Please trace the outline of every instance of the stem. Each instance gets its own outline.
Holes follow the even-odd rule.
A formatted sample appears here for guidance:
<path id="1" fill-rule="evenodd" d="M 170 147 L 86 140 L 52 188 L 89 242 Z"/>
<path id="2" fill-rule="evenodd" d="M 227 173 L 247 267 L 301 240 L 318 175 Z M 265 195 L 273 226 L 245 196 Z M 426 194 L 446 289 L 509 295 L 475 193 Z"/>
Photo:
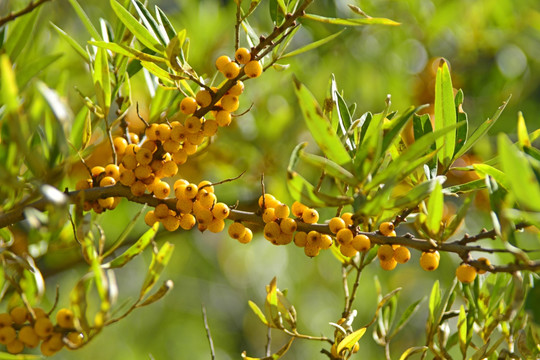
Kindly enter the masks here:
<path id="1" fill-rule="evenodd" d="M 33 1 L 32 1 L 24 8 L 16 12 L 12 12 L 7 15 L 7 16 L 0 18 L 0 27 L 9 22 L 14 20 L 19 17 L 24 15 L 32 11 L 36 8 L 48 1 L 51 1 L 49 0 L 39 0 L 35 2 Z"/>
<path id="2" fill-rule="evenodd" d="M 205 305 L 202 306 L 202 311 L 203 319 L 207 337 L 209 342 L 210 349 L 211 355 L 211 359 L 214 360 L 215 360 L 215 353 L 214 346 L 210 330 L 208 324 Z"/>

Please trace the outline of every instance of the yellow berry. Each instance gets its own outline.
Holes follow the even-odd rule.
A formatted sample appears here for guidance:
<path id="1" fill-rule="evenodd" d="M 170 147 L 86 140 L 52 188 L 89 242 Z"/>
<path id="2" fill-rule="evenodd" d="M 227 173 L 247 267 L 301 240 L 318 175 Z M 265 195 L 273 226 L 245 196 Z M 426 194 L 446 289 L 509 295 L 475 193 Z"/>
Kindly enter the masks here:
<path id="1" fill-rule="evenodd" d="M 301 218 L 303 214 L 303 212 L 309 208 L 305 205 L 297 201 L 295 201 L 292 205 L 291 210 L 294 216 Z"/>
<path id="2" fill-rule="evenodd" d="M 112 177 L 108 176 L 106 176 L 101 179 L 100 184 L 101 187 L 111 186 L 116 184 L 116 180 Z"/>
<path id="3" fill-rule="evenodd" d="M 106 176 L 111 177 L 115 180 L 118 180 L 119 178 L 120 171 L 118 166 L 114 164 L 108 164 L 105 168 L 105 172 Z"/>
<path id="4" fill-rule="evenodd" d="M 461 264 L 456 270 L 456 276 L 459 281 L 467 284 L 473 282 L 476 277 L 477 273 L 476 268 L 467 264 Z"/>
<path id="5" fill-rule="evenodd" d="M 226 78 L 231 79 L 235 78 L 239 75 L 240 71 L 240 68 L 238 64 L 234 62 L 230 62 L 223 66 L 223 67 L 221 71 L 224 75 Z"/>
<path id="6" fill-rule="evenodd" d="M 152 174 L 152 168 L 148 165 L 138 165 L 134 170 L 135 177 L 140 180 L 146 179 L 150 177 Z"/>
<path id="7" fill-rule="evenodd" d="M 390 260 L 380 260 L 380 264 L 381 268 L 387 271 L 389 271 L 394 270 L 397 265 L 397 261 L 393 258 L 388 259 Z"/>
<path id="8" fill-rule="evenodd" d="M 251 78 L 255 78 L 261 75 L 263 70 L 262 66 L 259 61 L 255 60 L 252 60 L 247 63 L 244 67 L 244 71 L 247 76 Z"/>
<path id="9" fill-rule="evenodd" d="M 126 170 L 134 170 L 137 166 L 138 162 L 135 155 L 125 155 L 122 160 L 122 164 Z"/>
<path id="10" fill-rule="evenodd" d="M 249 62 L 251 60 L 251 56 L 250 51 L 246 48 L 238 48 L 235 53 L 235 58 L 237 62 L 241 64 L 245 64 Z"/>
<path id="11" fill-rule="evenodd" d="M 215 64 L 217 69 L 220 71 L 223 71 L 224 67 L 231 62 L 231 60 L 228 56 L 224 55 L 223 55 L 219 57 L 218 58 Z"/>
<path id="12" fill-rule="evenodd" d="M 317 246 L 312 244 L 308 244 L 306 243 L 304 250 L 305 255 L 309 257 L 314 257 L 318 255 L 320 251 L 320 247 Z"/>
<path id="13" fill-rule="evenodd" d="M 175 231 L 180 225 L 180 221 L 177 217 L 172 215 L 169 215 L 161 221 L 165 229 L 169 231 Z"/>
<path id="14" fill-rule="evenodd" d="M 218 126 L 223 127 L 230 125 L 232 118 L 231 113 L 225 110 L 221 110 L 217 112 L 216 117 L 216 121 L 218 125 Z"/>
<path id="15" fill-rule="evenodd" d="M 46 317 L 42 317 L 37 319 L 34 324 L 34 329 L 36 333 L 40 338 L 44 339 L 51 335 L 53 333 L 54 329 L 53 325 L 50 319 Z"/>
<path id="16" fill-rule="evenodd" d="M 179 142 L 179 143 L 184 141 L 185 139 L 185 135 L 186 131 L 183 124 L 177 123 L 179 124 L 176 124 L 172 127 L 170 135 L 170 139 L 173 141 Z"/>
<path id="17" fill-rule="evenodd" d="M 309 209 L 304 210 L 302 215 L 302 219 L 305 223 L 310 224 L 318 223 L 319 215 L 316 209 L 307 208 Z"/>
<path id="18" fill-rule="evenodd" d="M 197 185 L 194 184 L 190 184 L 186 186 L 184 190 L 184 195 L 187 199 L 191 199 L 195 198 L 198 192 L 198 188 Z"/>
<path id="19" fill-rule="evenodd" d="M 315 231 L 311 231 L 307 233 L 306 242 L 306 246 L 309 245 L 314 245 L 318 247 L 320 247 L 321 243 L 321 235 L 319 232 Z"/>
<path id="20" fill-rule="evenodd" d="M 180 149 L 172 155 L 172 158 L 174 162 L 178 165 L 184 164 L 187 160 L 188 155 L 184 149 Z"/>
<path id="21" fill-rule="evenodd" d="M 169 139 L 170 139 L 171 130 L 170 126 L 166 123 L 161 123 L 163 124 L 159 124 L 157 130 L 156 129 L 156 134 L 158 138 L 162 143 Z"/>
<path id="22" fill-rule="evenodd" d="M 158 221 L 157 217 L 155 216 L 154 211 L 150 210 L 145 215 L 145 216 L 144 220 L 147 225 L 151 227 L 152 226 Z"/>
<path id="23" fill-rule="evenodd" d="M 335 217 L 330 220 L 328 225 L 330 230 L 333 234 L 337 234 L 338 231 L 346 227 L 345 221 L 342 219 L 338 217 Z"/>
<path id="24" fill-rule="evenodd" d="M 212 208 L 217 199 L 216 195 L 203 189 L 201 193 L 201 191 L 199 191 L 198 199 L 203 207 L 210 209 Z"/>
<path id="25" fill-rule="evenodd" d="M 33 317 L 30 313 L 29 316 L 29 321 L 30 319 L 30 318 L 35 319 L 41 318 L 42 317 L 46 317 L 48 316 L 46 312 L 41 308 L 32 308 L 33 313 Z"/>
<path id="26" fill-rule="evenodd" d="M 371 247 L 371 243 L 370 239 L 366 235 L 360 234 L 355 236 L 352 240 L 352 246 L 358 251 L 363 252 L 368 251 Z"/>
<path id="27" fill-rule="evenodd" d="M 164 203 L 163 203 L 156 205 L 154 212 L 154 216 L 158 219 L 162 219 L 166 218 L 169 214 L 169 210 L 168 206 Z"/>
<path id="28" fill-rule="evenodd" d="M 164 181 L 160 181 L 154 186 L 153 191 L 155 197 L 159 199 L 163 199 L 167 198 L 170 193 L 170 185 Z"/>
<path id="29" fill-rule="evenodd" d="M 185 120 L 184 127 L 187 132 L 187 133 L 194 134 L 199 132 L 202 126 L 201 119 L 195 116 L 191 116 Z"/>
<path id="30" fill-rule="evenodd" d="M 274 243 L 277 245 L 286 245 L 293 241 L 293 235 L 292 233 L 288 234 L 284 233 L 280 233 L 278 237 L 276 238 Z"/>
<path id="31" fill-rule="evenodd" d="M 7 351 L 12 354 L 17 354 L 21 353 L 24 349 L 24 343 L 18 339 L 14 339 L 14 340 L 7 344 L 6 347 Z"/>
<path id="32" fill-rule="evenodd" d="M 263 195 L 265 196 L 263 197 L 262 195 L 260 196 L 258 201 L 259 207 L 264 208 L 274 208 L 281 203 L 272 195 L 268 193 L 267 193 Z M 264 199 L 264 207 L 263 204 L 263 200 Z"/>
<path id="33" fill-rule="evenodd" d="M 178 171 L 178 166 L 175 161 L 169 160 L 171 161 L 165 161 L 162 168 L 160 172 L 161 175 L 163 175 L 162 178 L 165 177 L 172 177 L 176 175 Z"/>
<path id="34" fill-rule="evenodd" d="M 129 132 L 129 138 L 132 144 L 138 144 L 139 142 L 139 136 L 136 134 L 132 132 Z"/>
<path id="35" fill-rule="evenodd" d="M 272 241 L 277 239 L 281 232 L 281 231 L 280 227 L 278 223 L 274 221 L 267 223 L 264 228 L 264 237 L 268 240 Z"/>
<path id="36" fill-rule="evenodd" d="M 477 260 L 485 265 L 485 266 L 490 267 L 491 265 L 490 261 L 488 259 L 484 257 L 481 257 L 477 259 Z M 487 271 L 483 269 L 477 269 L 477 273 L 480 274 L 485 274 Z"/>
<path id="37" fill-rule="evenodd" d="M 102 199 L 98 199 L 98 202 L 100 206 L 104 209 L 111 209 L 114 205 L 114 201 L 115 203 L 114 197 L 109 197 Z"/>
<path id="38" fill-rule="evenodd" d="M 185 230 L 189 230 L 193 228 L 195 225 L 196 221 L 195 217 L 191 214 L 185 214 L 181 217 L 180 222 L 180 227 Z"/>
<path id="39" fill-rule="evenodd" d="M 345 245 L 351 243 L 354 237 L 354 235 L 350 229 L 346 228 L 342 228 L 337 232 L 336 237 L 337 241 L 342 245 Z"/>
<path id="40" fill-rule="evenodd" d="M 26 322 L 28 315 L 28 311 L 26 307 L 22 306 L 17 306 L 12 309 L 9 313 L 11 317 L 13 322 L 20 325 Z"/>
<path id="41" fill-rule="evenodd" d="M 432 252 L 423 252 L 420 258 L 420 264 L 423 269 L 427 271 L 433 271 L 437 269 L 439 265 L 440 257 L 439 253 L 436 251 Z"/>
<path id="42" fill-rule="evenodd" d="M 76 184 L 75 190 L 82 190 L 92 188 L 93 180 L 91 179 L 80 179 Z"/>
<path id="43" fill-rule="evenodd" d="M 206 226 L 213 220 L 213 216 L 211 211 L 208 209 L 202 208 L 197 210 L 194 206 L 193 214 L 194 214 L 196 218 L 198 223 Z"/>
<path id="44" fill-rule="evenodd" d="M 246 229 L 246 228 L 242 223 L 238 222 L 234 222 L 229 226 L 228 231 L 228 233 L 231 238 L 239 240 L 240 239 L 244 236 Z"/>
<path id="45" fill-rule="evenodd" d="M 54 353 L 59 351 L 63 348 L 64 344 L 62 340 L 62 333 L 54 333 L 54 334 L 44 341 L 43 342 L 41 346 L 42 352 L 45 356 L 45 353 L 43 353 L 43 349 L 45 346 L 46 350 L 46 351 L 50 351 Z"/>
<path id="46" fill-rule="evenodd" d="M 105 168 L 101 166 L 95 166 L 91 169 L 91 173 L 93 177 L 97 177 L 98 176 L 104 172 L 105 172 Z"/>
<path id="47" fill-rule="evenodd" d="M 61 308 L 57 313 L 56 317 L 57 323 L 60 327 L 69 329 L 74 327 L 74 316 L 73 312 L 69 309 L 65 308 Z"/>
<path id="48" fill-rule="evenodd" d="M 238 96 L 242 94 L 244 90 L 244 85 L 242 81 L 238 80 L 235 85 L 232 86 L 227 92 L 227 94 Z"/>
<path id="49" fill-rule="evenodd" d="M 291 218 L 286 217 L 281 220 L 280 224 L 280 228 L 283 233 L 288 234 L 292 234 L 296 231 L 297 227 L 297 224 L 295 220 Z"/>
<path id="50" fill-rule="evenodd" d="M 392 231 L 394 231 L 394 224 L 391 222 L 384 222 L 380 224 L 379 229 L 379 230 L 383 236 L 389 236 Z"/>
<path id="51" fill-rule="evenodd" d="M 222 231 L 223 231 L 225 225 L 224 220 L 214 218 L 208 225 L 208 230 L 214 233 L 218 233 Z"/>
<path id="52" fill-rule="evenodd" d="M 225 219 L 229 216 L 230 210 L 229 208 L 225 203 L 219 202 L 214 205 L 214 206 L 212 210 L 212 213 L 215 219 L 223 220 Z"/>
<path id="53" fill-rule="evenodd" d="M 66 337 L 69 343 L 68 344 L 68 349 L 75 349 L 79 347 L 83 344 L 83 340 L 84 340 L 83 334 L 76 332 L 69 332 Z"/>
<path id="54" fill-rule="evenodd" d="M 239 99 L 237 96 L 233 95 L 225 95 L 221 100 L 221 105 L 224 110 L 229 112 L 233 112 L 237 110 L 239 106 Z"/>
<path id="55" fill-rule="evenodd" d="M 248 243 L 252 240 L 253 234 L 250 228 L 245 228 L 245 232 L 243 236 L 241 238 L 237 239 L 240 243 L 246 244 Z"/>
<path id="56" fill-rule="evenodd" d="M 395 249 L 394 250 L 394 258 L 398 263 L 403 264 L 409 261 L 411 257 L 411 254 L 408 248 L 404 246 L 400 246 Z"/>
<path id="57" fill-rule="evenodd" d="M 151 163 L 153 159 L 153 155 L 152 151 L 146 148 L 140 148 L 137 152 L 135 156 L 136 159 L 139 164 L 143 165 L 147 165 Z"/>
<path id="58" fill-rule="evenodd" d="M 357 250 L 349 243 L 350 244 L 341 245 L 340 247 L 340 251 L 344 256 L 348 257 L 352 257 L 356 255 L 357 254 Z"/>
<path id="59" fill-rule="evenodd" d="M 332 238 L 330 235 L 326 234 L 321 234 L 321 238 L 320 245 L 321 249 L 328 249 L 332 246 L 333 242 Z"/>
<path id="60" fill-rule="evenodd" d="M 306 245 L 307 241 L 307 232 L 297 231 L 294 237 L 294 243 L 299 247 L 303 247 Z"/>
<path id="61" fill-rule="evenodd" d="M 140 147 L 140 149 L 144 149 L 143 148 L 148 150 L 152 153 L 154 153 L 157 149 L 157 145 L 155 140 L 151 140 L 147 139 Z"/>
<path id="62" fill-rule="evenodd" d="M 11 326 L 5 326 L 1 328 L 0 329 L 0 344 L 6 345 L 16 339 L 17 335 L 15 329 Z"/>
<path id="63" fill-rule="evenodd" d="M 19 331 L 18 335 L 18 339 L 22 341 L 25 345 L 31 348 L 32 348 L 36 347 L 39 343 L 40 340 L 33 327 L 29 325 L 24 325 Z"/>
<path id="64" fill-rule="evenodd" d="M 128 144 L 127 140 L 122 137 L 115 137 L 113 140 L 113 144 L 117 155 L 120 156 L 124 155 L 125 152 L 128 145 Z"/>
<path id="65" fill-rule="evenodd" d="M 202 107 L 206 107 L 210 105 L 212 101 L 212 94 L 207 90 L 202 90 L 198 91 L 195 98 L 197 103 Z"/>
<path id="66" fill-rule="evenodd" d="M 341 218 L 346 222 L 344 223 L 348 226 L 350 226 L 354 224 L 352 217 L 353 217 L 353 214 L 349 212 L 348 212 L 341 214 Z"/>
<path id="67" fill-rule="evenodd" d="M 289 207 L 285 204 L 280 204 L 275 207 L 275 214 L 277 218 L 283 218 L 283 219 L 288 217 L 290 213 L 290 211 Z"/>
<path id="68" fill-rule="evenodd" d="M 197 109 L 197 102 L 195 98 L 191 97 L 187 97 L 183 99 L 182 100 L 180 104 L 180 111 L 185 114 L 193 114 Z"/>
<path id="69" fill-rule="evenodd" d="M 378 256 L 381 261 L 388 261 L 393 258 L 394 254 L 394 250 L 391 245 L 385 244 L 379 246 L 377 253 Z"/>

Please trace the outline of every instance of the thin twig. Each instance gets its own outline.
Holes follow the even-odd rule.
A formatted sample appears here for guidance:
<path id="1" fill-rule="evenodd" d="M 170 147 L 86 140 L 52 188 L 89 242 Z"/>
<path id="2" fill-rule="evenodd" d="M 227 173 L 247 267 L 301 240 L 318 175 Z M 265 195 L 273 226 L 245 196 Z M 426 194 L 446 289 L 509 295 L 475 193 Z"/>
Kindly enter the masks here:
<path id="1" fill-rule="evenodd" d="M 0 27 L 9 22 L 14 20 L 19 17 L 24 15 L 32 11 L 36 8 L 48 1 L 51 1 L 49 0 L 39 0 L 35 2 L 33 1 L 32 1 L 24 8 L 16 12 L 12 12 L 7 15 L 7 16 L 0 18 Z"/>
<path id="2" fill-rule="evenodd" d="M 150 128 L 150 124 L 140 115 L 139 108 L 139 104 L 140 103 L 136 102 L 136 110 L 138 118 L 143 122 L 147 129 L 149 126 Z"/>
<path id="3" fill-rule="evenodd" d="M 271 332 L 271 327 L 268 326 L 267 329 L 267 342 L 265 346 L 265 353 L 267 357 L 270 357 L 271 355 L 271 343 L 272 339 Z"/>
<path id="4" fill-rule="evenodd" d="M 204 325 L 209 343 L 211 355 L 211 360 L 215 360 L 215 353 L 214 346 L 210 330 L 207 319 L 206 309 L 204 305 L 202 305 L 202 313 L 203 317 Z"/>
<path id="5" fill-rule="evenodd" d="M 239 47 L 239 39 L 240 25 L 242 21 L 241 14 L 241 1 L 237 1 L 236 19 L 235 28 L 235 52 Z"/>

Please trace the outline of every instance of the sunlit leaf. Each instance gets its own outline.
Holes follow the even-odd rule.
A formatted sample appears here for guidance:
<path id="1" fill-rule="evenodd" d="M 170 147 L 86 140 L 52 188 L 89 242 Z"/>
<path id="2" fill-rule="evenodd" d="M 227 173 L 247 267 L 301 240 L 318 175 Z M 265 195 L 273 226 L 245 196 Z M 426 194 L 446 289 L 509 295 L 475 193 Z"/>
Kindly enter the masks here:
<path id="1" fill-rule="evenodd" d="M 249 300 L 248 303 L 250 307 L 255 314 L 267 327 L 268 325 L 268 323 L 265 316 L 262 311 L 253 301 Z"/>
<path id="2" fill-rule="evenodd" d="M 348 184 L 355 185 L 357 181 L 353 174 L 348 171 L 330 160 L 323 157 L 307 153 L 303 150 L 299 152 L 299 154 L 301 159 L 310 164 L 317 167 L 323 171 L 327 174 Z"/>
<path id="3" fill-rule="evenodd" d="M 141 291 L 139 297 L 141 299 L 150 291 L 157 281 L 171 257 L 175 246 L 167 241 L 160 249 L 157 254 L 154 253 L 148 272 L 142 286 Z"/>
<path id="4" fill-rule="evenodd" d="M 525 120 L 521 111 L 519 112 L 518 113 L 517 132 L 518 138 L 518 143 L 520 147 L 520 148 L 529 147 L 531 146 L 531 142 L 528 133 L 526 125 Z"/>
<path id="5" fill-rule="evenodd" d="M 438 319 L 435 318 L 436 315 L 436 311 L 440 304 L 441 298 L 440 290 L 439 286 L 439 282 L 440 281 L 436 280 L 432 288 L 431 293 L 429 300 L 429 317 L 431 324 L 432 322 L 435 326 L 439 324 L 433 322 Z"/>
<path id="6" fill-rule="evenodd" d="M 432 192 L 428 201 L 427 208 L 428 211 L 426 225 L 433 235 L 438 234 L 440 229 L 443 213 L 444 204 L 444 200 L 442 191 L 442 187 L 440 183 L 436 182 L 435 186 Z"/>
<path id="7" fill-rule="evenodd" d="M 505 174 L 512 174 L 512 176 L 508 176 L 509 183 L 513 194 L 518 202 L 525 210 L 529 209 L 535 211 L 540 211 L 540 187 L 537 179 L 526 157 L 516 146 L 511 143 L 505 134 L 500 134 L 498 138 L 498 146 L 502 169 Z"/>
<path id="8" fill-rule="evenodd" d="M 474 180 L 466 183 L 447 187 L 443 189 L 443 193 L 446 194 L 456 194 L 465 193 L 478 190 L 480 189 L 484 189 L 486 186 L 484 179 L 477 179 L 479 180 Z"/>
<path id="9" fill-rule="evenodd" d="M 421 353 L 425 353 L 428 349 L 428 347 L 426 346 L 420 346 L 418 347 L 412 347 L 403 352 L 399 359 L 400 360 L 405 360 L 412 356 L 413 355 Z"/>
<path id="10" fill-rule="evenodd" d="M 495 179 L 499 184 L 507 190 L 509 190 L 510 186 L 507 175 L 501 171 L 489 165 L 483 164 L 473 164 L 473 167 L 479 175 L 484 175 L 482 176 L 488 175 Z"/>
<path id="11" fill-rule="evenodd" d="M 16 355 L 1 351 L 0 352 L 0 359 L 3 360 L 31 360 L 40 359 L 44 358 L 40 355 L 24 354 L 18 354 Z"/>
<path id="12" fill-rule="evenodd" d="M 140 1 L 136 0 L 131 0 L 132 3 L 147 30 L 150 32 L 153 37 L 158 39 L 162 43 L 160 44 L 166 45 L 169 41 L 166 31 L 160 27 L 156 21 L 150 13 L 146 8 Z"/>
<path id="13" fill-rule="evenodd" d="M 301 83 L 296 79 L 294 79 L 295 89 L 303 115 L 309 130 L 320 148 L 327 157 L 334 162 L 339 165 L 346 168 L 350 166 L 351 158 L 341 142 L 338 136 L 333 130 L 329 121 L 325 118 L 321 108 L 316 100 L 309 90 Z"/>
<path id="14" fill-rule="evenodd" d="M 174 285 L 172 280 L 166 280 L 160 288 L 155 293 L 150 296 L 143 302 L 138 305 L 140 307 L 149 305 L 158 301 L 168 294 L 173 288 L 173 284 Z"/>
<path id="15" fill-rule="evenodd" d="M 342 30 L 317 41 L 311 43 L 307 45 L 295 50 L 285 54 L 281 56 L 281 58 L 285 58 L 295 56 L 314 49 L 323 45 L 331 41 L 341 34 L 345 29 Z"/>
<path id="16" fill-rule="evenodd" d="M 366 18 L 358 18 L 350 19 L 334 18 L 326 17 L 313 14 L 304 14 L 303 18 L 314 20 L 319 22 L 338 25 L 349 26 L 376 25 L 374 24 L 385 25 L 389 25 L 394 26 L 401 24 L 390 19 L 382 18 L 372 18 L 374 17 Z"/>
<path id="17" fill-rule="evenodd" d="M 1 96 L 2 102 L 6 107 L 6 112 L 12 112 L 16 111 L 19 105 L 18 102 L 18 89 L 16 80 L 15 75 L 13 71 L 11 62 L 7 54 L 0 54 L 0 70 L 1 92 Z"/>
<path id="18" fill-rule="evenodd" d="M 511 97 L 510 95 L 507 100 L 499 107 L 495 113 L 492 118 L 487 120 L 478 127 L 470 136 L 467 140 L 464 146 L 455 154 L 454 158 L 456 159 L 460 157 L 464 154 L 470 149 L 471 149 L 474 144 L 487 133 L 495 123 L 505 108 L 507 104 Z"/>
<path id="19" fill-rule="evenodd" d="M 368 328 L 363 327 L 355 331 L 348 335 L 338 344 L 337 349 L 337 354 L 341 353 L 344 349 L 348 349 L 351 350 L 355 345 L 363 336 Z"/>
<path id="20" fill-rule="evenodd" d="M 124 55 L 128 57 L 143 61 L 158 63 L 166 63 L 166 58 L 149 54 L 148 54 L 133 48 L 124 45 L 113 43 L 101 41 L 89 41 L 88 43 L 95 46 L 106 49 L 110 50 L 118 54 Z"/>
<path id="21" fill-rule="evenodd" d="M 157 231 L 159 227 L 159 223 L 156 223 L 148 230 L 131 246 L 127 250 L 117 257 L 109 262 L 103 265 L 104 268 L 116 268 L 121 267 L 128 263 L 150 245 L 155 236 Z"/>
<path id="22" fill-rule="evenodd" d="M 434 124 L 435 130 L 449 127 L 456 124 L 456 113 L 455 109 L 452 82 L 447 62 L 441 59 L 436 76 L 434 113 L 435 111 Z M 456 139 L 456 133 L 452 131 L 445 134 L 445 136 L 437 139 L 436 143 L 437 147 L 441 149 L 437 157 L 445 170 L 451 165 L 453 159 Z"/>
<path id="23" fill-rule="evenodd" d="M 461 352 L 464 357 L 466 356 L 466 350 L 468 345 L 467 340 L 468 327 L 467 326 L 467 318 L 465 310 L 465 308 L 461 304 L 459 314 L 457 327 L 458 329 L 458 336 L 460 348 Z"/>
<path id="24" fill-rule="evenodd" d="M 75 0 L 69 0 L 70 4 L 71 4 L 80 20 L 81 20 L 89 33 L 93 38 L 97 40 L 102 40 L 101 36 L 97 30 L 91 22 L 88 16 L 77 1 Z"/>
<path id="25" fill-rule="evenodd" d="M 143 45 L 156 52 L 160 53 L 164 51 L 164 46 L 160 44 L 158 40 L 150 34 L 150 33 L 144 26 L 139 23 L 135 17 L 119 3 L 115 0 L 111 0 L 110 3 L 113 10 L 121 21 L 130 31 Z"/>
<path id="26" fill-rule="evenodd" d="M 443 176 L 440 176 L 433 179 L 429 180 L 417 185 L 403 196 L 395 198 L 390 199 L 388 203 L 383 207 L 387 209 L 396 208 L 401 208 L 399 209 L 414 207 L 419 203 L 430 195 L 435 187 L 436 183 L 444 183 L 447 178 Z"/>

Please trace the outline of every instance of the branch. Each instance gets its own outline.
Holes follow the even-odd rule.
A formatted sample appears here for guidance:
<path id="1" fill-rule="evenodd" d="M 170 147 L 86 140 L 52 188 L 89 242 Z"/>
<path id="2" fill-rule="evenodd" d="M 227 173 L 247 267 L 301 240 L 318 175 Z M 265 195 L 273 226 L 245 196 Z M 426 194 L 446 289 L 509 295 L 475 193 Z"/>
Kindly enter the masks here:
<path id="1" fill-rule="evenodd" d="M 49 0 L 39 0 L 35 2 L 33 1 L 32 1 L 24 8 L 16 12 L 12 12 L 7 15 L 7 16 L 0 18 L 0 27 L 1 27 L 5 24 L 14 20 L 19 17 L 31 12 L 32 11 L 36 8 L 48 1 L 51 1 Z"/>

